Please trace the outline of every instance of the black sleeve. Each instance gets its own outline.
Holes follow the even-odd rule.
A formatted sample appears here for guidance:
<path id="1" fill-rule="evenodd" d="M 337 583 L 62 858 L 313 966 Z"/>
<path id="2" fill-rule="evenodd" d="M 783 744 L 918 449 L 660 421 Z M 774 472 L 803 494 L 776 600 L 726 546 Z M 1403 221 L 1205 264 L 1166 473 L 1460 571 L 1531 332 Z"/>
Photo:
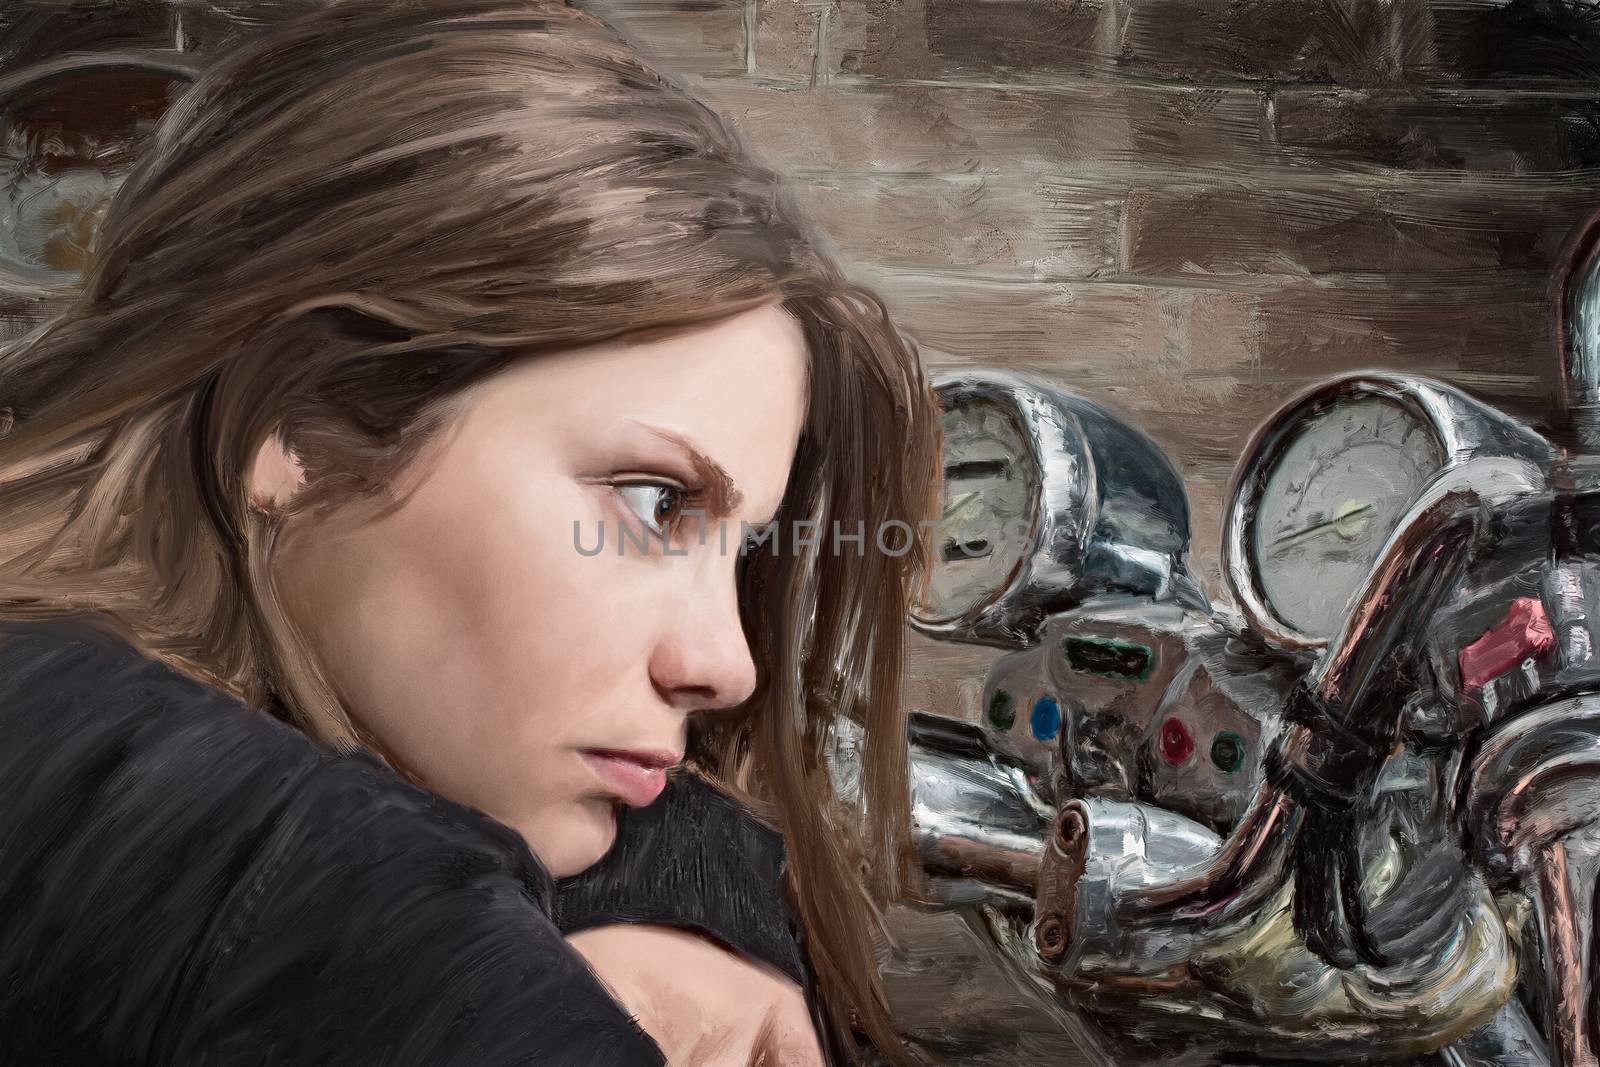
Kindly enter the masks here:
<path id="1" fill-rule="evenodd" d="M 781 889 L 785 854 L 781 835 L 756 820 L 729 797 L 692 773 L 675 774 L 661 798 L 649 807 L 620 811 L 617 841 L 602 862 L 581 875 L 558 883 L 554 916 L 564 933 L 613 922 L 666 924 L 691 929 L 749 957 L 772 966 L 803 986 L 808 983 L 796 922 Z"/>
<path id="2" fill-rule="evenodd" d="M 339 758 L 283 725 L 87 629 L 57 623 L 0 634 L 0 1063 L 283 1064 L 660 1065 L 661 1054 L 568 946 L 548 916 L 550 879 L 514 833 L 474 811 L 402 783 L 372 758 Z"/>

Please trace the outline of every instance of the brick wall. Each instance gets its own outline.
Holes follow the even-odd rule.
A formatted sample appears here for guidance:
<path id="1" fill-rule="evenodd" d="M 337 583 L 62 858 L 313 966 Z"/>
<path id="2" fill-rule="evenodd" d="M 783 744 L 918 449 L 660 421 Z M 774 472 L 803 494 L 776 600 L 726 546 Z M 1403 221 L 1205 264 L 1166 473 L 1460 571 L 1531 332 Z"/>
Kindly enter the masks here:
<path id="1" fill-rule="evenodd" d="M 884 293 L 935 364 L 986 363 L 1047 376 L 1109 405 L 1152 434 L 1181 465 L 1193 502 L 1195 571 L 1219 594 L 1218 546 L 1226 486 L 1250 430 L 1288 397 L 1323 375 L 1375 366 L 1442 377 L 1546 427 L 1558 397 L 1551 280 L 1568 235 L 1600 202 L 1600 28 L 1590 5 L 1462 0 L 586 0 L 728 115 L 769 159 L 785 168 L 846 261 Z M 913 702 L 949 712 L 970 710 L 989 652 L 916 641 L 909 685 Z"/>
<path id="2" fill-rule="evenodd" d="M 1557 396 L 1552 276 L 1571 230 L 1600 202 L 1600 21 L 1587 0 L 1171 0 L 578 0 L 614 23 L 726 113 L 768 158 L 789 172 L 822 227 L 859 276 L 880 288 L 936 364 L 986 363 L 1043 375 L 1106 403 L 1152 434 L 1181 465 L 1193 502 L 1196 570 L 1215 592 L 1223 494 L 1249 431 L 1288 397 L 1322 375 L 1374 366 L 1441 376 L 1548 428 Z M 1076 1063 L 1057 1028 L 1007 988 L 972 938 L 947 920 L 905 912 L 895 918 L 905 942 L 887 954 L 893 996 L 906 1024 L 951 1064 Z M 152 0 L 49 0 L 0 10 L 0 67 L 81 42 L 157 47 L 176 38 L 203 52 L 313 0 L 194 0 L 172 7 Z M 907 688 L 914 705 L 970 715 L 991 650 L 915 640 Z"/>
<path id="3" fill-rule="evenodd" d="M 879 287 L 936 364 L 987 363 L 1046 376 L 1107 404 L 1153 435 L 1179 463 L 1192 496 L 1195 570 L 1219 596 L 1218 546 L 1226 486 L 1250 431 L 1277 406 L 1320 376 L 1375 366 L 1441 377 L 1549 429 L 1558 395 L 1552 283 L 1568 234 L 1600 204 L 1600 29 L 1589 6 L 1459 0 L 627 0 L 587 0 L 729 115 L 763 153 L 790 172 L 819 222 L 860 276 Z M 972 935 L 951 919 L 901 910 L 892 915 L 901 941 L 885 958 L 891 996 L 905 1029 L 950 1064 L 1078 1064 L 1062 1032 L 993 968 Z M 992 651 L 913 638 L 907 690 L 913 705 L 972 717 Z"/>

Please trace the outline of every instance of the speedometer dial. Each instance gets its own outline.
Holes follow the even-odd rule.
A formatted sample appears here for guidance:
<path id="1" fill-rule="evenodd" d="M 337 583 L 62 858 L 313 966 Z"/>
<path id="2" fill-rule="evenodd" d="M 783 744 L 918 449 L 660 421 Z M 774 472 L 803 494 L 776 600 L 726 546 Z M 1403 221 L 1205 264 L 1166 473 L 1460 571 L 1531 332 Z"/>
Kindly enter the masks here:
<path id="1" fill-rule="evenodd" d="M 1489 456 L 1547 463 L 1556 454 L 1549 442 L 1530 428 L 1448 384 L 1420 377 L 1369 372 L 1325 381 L 1283 406 L 1257 431 L 1238 469 L 1224 533 L 1224 578 L 1238 606 L 1256 633 L 1283 649 L 1323 648 L 1344 623 L 1351 601 L 1364 584 L 1383 547 L 1431 482 L 1456 465 Z"/>
<path id="2" fill-rule="evenodd" d="M 1308 419 L 1280 453 L 1265 481 L 1254 515 L 1252 542 L 1262 592 L 1277 616 L 1300 632 L 1325 638 L 1340 624 L 1351 596 L 1362 583 L 1383 544 L 1418 493 L 1445 466 L 1444 448 L 1427 422 L 1394 398 L 1370 396 L 1346 400 Z"/>
<path id="3" fill-rule="evenodd" d="M 998 590 L 1005 589 L 1030 550 L 1038 488 L 1031 447 L 1012 410 L 993 399 L 976 398 L 947 410 L 943 420 L 944 500 L 933 546 L 933 566 L 926 597 L 927 616 L 931 622 L 953 619 L 971 611 Z"/>

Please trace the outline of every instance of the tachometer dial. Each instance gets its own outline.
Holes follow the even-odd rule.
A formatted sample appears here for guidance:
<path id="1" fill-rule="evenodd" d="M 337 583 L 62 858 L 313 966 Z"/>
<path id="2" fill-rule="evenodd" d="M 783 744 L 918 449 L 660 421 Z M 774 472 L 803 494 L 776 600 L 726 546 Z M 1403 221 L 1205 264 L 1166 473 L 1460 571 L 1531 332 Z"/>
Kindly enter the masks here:
<path id="1" fill-rule="evenodd" d="M 1029 643 L 1042 619 L 1092 595 L 1116 593 L 1167 599 L 1194 587 L 1184 568 L 1188 537 L 1188 504 L 1177 470 L 1154 443 L 1098 404 L 1042 382 L 994 370 L 965 369 L 938 377 L 934 383 L 943 407 L 943 507 L 934 521 L 931 567 L 923 597 L 910 621 L 923 632 L 940 637 L 1016 646 Z"/>
<path id="2" fill-rule="evenodd" d="M 1427 423 L 1394 400 L 1369 396 L 1340 404 L 1309 419 L 1280 455 L 1263 488 L 1253 524 L 1253 544 L 1263 592 L 1280 618 L 1303 633 L 1327 635 L 1339 624 L 1352 593 L 1359 587 L 1383 544 L 1418 493 L 1444 466 L 1443 446 Z"/>

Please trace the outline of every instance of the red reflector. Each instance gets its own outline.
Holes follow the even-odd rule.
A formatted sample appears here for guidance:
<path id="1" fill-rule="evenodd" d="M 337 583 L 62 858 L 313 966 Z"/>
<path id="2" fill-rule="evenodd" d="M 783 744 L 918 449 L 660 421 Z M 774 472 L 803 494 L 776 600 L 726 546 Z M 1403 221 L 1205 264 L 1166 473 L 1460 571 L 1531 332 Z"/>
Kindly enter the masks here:
<path id="1" fill-rule="evenodd" d="M 1554 634 L 1541 602 L 1537 598 L 1525 597 L 1513 602 L 1504 620 L 1459 651 L 1458 660 L 1464 691 L 1475 691 L 1527 658 L 1541 654 L 1554 643 Z"/>

